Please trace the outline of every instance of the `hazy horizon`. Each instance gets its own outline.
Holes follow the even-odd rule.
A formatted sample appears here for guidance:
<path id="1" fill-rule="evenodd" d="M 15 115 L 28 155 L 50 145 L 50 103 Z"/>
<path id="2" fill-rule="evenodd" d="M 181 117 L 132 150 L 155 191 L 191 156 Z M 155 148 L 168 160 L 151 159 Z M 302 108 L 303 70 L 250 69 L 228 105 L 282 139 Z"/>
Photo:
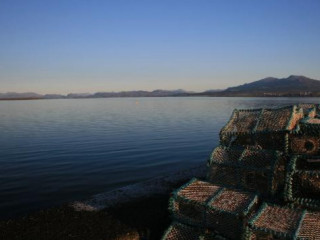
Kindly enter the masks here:
<path id="1" fill-rule="evenodd" d="M 171 90 L 176 89 L 199 92 L 212 89 L 222 89 L 258 80 L 269 76 L 283 78 L 292 75 L 304 75 L 313 79 L 320 79 L 320 14 L 320 2 L 316 0 L 300 1 L 225 1 L 120 1 L 14 1 L 2 0 L 0 4 L 0 92 L 35 92 L 41 94 L 55 94 L 109 92 L 140 90 L 151 91 L 157 89 Z"/>

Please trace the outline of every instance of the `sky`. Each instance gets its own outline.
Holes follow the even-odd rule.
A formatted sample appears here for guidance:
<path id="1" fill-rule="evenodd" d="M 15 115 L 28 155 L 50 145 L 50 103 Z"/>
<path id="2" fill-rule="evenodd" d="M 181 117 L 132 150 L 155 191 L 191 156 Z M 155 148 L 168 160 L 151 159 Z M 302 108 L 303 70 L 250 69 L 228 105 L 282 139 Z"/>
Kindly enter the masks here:
<path id="1" fill-rule="evenodd" d="M 112 1 L 84 0 L 27 0 L 0 0 L 0 92 L 21 92 L 56 93 L 114 91 L 168 89 L 183 89 L 191 91 L 201 91 L 211 89 L 220 89 L 250 82 L 271 76 L 280 78 L 292 75 L 301 75 L 320 80 L 320 0 L 270 0 L 266 1 L 240 0 L 116 0 Z"/>

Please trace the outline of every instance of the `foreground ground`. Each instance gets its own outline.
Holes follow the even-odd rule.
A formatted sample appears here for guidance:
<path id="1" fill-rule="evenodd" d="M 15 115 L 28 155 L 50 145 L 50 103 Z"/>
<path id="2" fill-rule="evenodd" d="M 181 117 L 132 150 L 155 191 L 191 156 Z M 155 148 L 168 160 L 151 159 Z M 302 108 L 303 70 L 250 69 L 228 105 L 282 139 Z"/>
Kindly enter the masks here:
<path id="1" fill-rule="evenodd" d="M 118 240 L 123 239 L 127 240 L 140 239 L 160 239 L 163 232 L 170 222 L 167 210 L 168 202 L 168 195 L 163 195 L 159 196 L 154 196 L 144 199 L 138 200 L 117 206 L 110 209 L 97 212 L 75 211 L 71 206 L 64 206 L 41 211 L 28 216 L 12 220 L 0 221 L 0 240 L 31 240 L 76 239 L 83 240 L 87 239 L 94 240 Z"/>
<path id="2" fill-rule="evenodd" d="M 0 221 L 0 239 L 3 240 L 61 240 L 65 239 L 82 240 L 139 240 L 155 240 L 160 239 L 164 231 L 170 225 L 170 219 L 168 211 L 168 200 L 171 194 L 167 194 L 155 195 L 145 198 L 119 204 L 111 208 L 100 211 L 76 211 L 71 207 L 66 205 L 61 207 L 44 210 L 27 216 L 11 220 Z M 173 189 L 179 186 L 183 182 L 180 182 L 171 187 Z"/>
<path id="3" fill-rule="evenodd" d="M 140 184 L 123 188 L 106 194 L 98 195 L 90 203 L 95 203 L 102 204 L 105 208 L 99 211 L 76 211 L 74 207 L 67 205 L 44 210 L 22 217 L 13 219 L 0 221 L 0 240 L 89 240 L 156 240 L 160 239 L 164 231 L 170 225 L 170 217 L 168 211 L 168 202 L 171 192 L 189 180 L 194 176 L 201 178 L 205 176 L 206 170 L 205 164 L 196 165 L 192 168 L 163 177 L 144 182 Z"/>

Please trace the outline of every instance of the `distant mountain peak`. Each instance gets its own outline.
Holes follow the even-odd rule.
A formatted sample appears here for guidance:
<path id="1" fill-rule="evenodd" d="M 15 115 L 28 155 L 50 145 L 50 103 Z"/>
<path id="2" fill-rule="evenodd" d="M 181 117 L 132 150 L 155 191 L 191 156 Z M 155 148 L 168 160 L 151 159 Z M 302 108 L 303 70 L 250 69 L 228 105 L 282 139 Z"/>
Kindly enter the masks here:
<path id="1" fill-rule="evenodd" d="M 286 78 L 278 78 L 270 77 L 264 78 L 260 80 L 230 88 L 226 89 L 226 92 L 234 92 L 232 93 L 241 92 L 246 92 L 250 93 L 255 92 L 272 93 L 283 92 L 281 93 L 304 92 L 320 92 L 320 81 L 308 78 L 304 76 L 296 75 L 291 75 Z"/>
<path id="2" fill-rule="evenodd" d="M 308 78 L 302 75 L 291 75 L 287 78 L 290 79 L 304 78 Z"/>
<path id="3" fill-rule="evenodd" d="M 268 77 L 264 78 L 260 80 L 257 81 L 264 82 L 271 82 L 279 80 L 278 78 L 272 77 Z"/>

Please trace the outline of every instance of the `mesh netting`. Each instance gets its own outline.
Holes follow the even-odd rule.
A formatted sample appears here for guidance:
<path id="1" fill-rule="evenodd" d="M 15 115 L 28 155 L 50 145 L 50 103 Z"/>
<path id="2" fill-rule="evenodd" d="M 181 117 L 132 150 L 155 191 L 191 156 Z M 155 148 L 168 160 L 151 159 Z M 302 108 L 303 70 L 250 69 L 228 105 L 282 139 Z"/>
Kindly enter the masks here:
<path id="1" fill-rule="evenodd" d="M 270 182 L 271 184 L 270 178 L 272 178 L 273 177 L 269 175 L 272 173 L 265 170 L 261 171 L 252 170 L 248 169 L 240 169 L 240 173 L 241 179 L 240 184 L 241 188 L 251 191 L 255 191 L 266 194 L 270 192 L 271 194 L 271 189 Z"/>
<path id="2" fill-rule="evenodd" d="M 269 133 L 256 133 L 254 137 L 255 139 L 255 144 L 263 149 L 276 150 L 285 152 L 287 151 L 286 138 L 288 133 L 284 132 L 273 132 Z"/>
<path id="3" fill-rule="evenodd" d="M 226 134 L 245 133 L 250 133 L 254 131 L 255 125 L 256 127 L 258 120 L 259 115 L 260 117 L 261 109 L 256 109 L 258 110 L 235 110 L 232 115 L 229 122 L 227 124 L 221 131 L 222 134 Z"/>
<path id="4" fill-rule="evenodd" d="M 269 131 L 273 131 L 290 130 L 294 128 L 296 122 L 292 120 L 292 123 L 289 122 L 291 117 L 294 113 L 292 107 L 287 107 L 289 108 L 271 109 L 264 109 L 261 114 L 260 119 L 260 120 L 257 127 L 256 126 L 256 131 L 261 132 Z M 294 120 L 298 118 L 294 116 Z"/>
<path id="5" fill-rule="evenodd" d="M 209 167 L 208 174 L 208 180 L 213 183 L 218 184 L 222 184 L 226 186 L 232 186 L 236 187 L 239 185 L 240 181 L 239 168 L 237 167 L 230 166 L 216 165 L 212 165 Z"/>
<path id="6" fill-rule="evenodd" d="M 196 202 L 188 202 L 181 200 L 183 199 L 176 198 L 178 199 L 174 200 L 171 206 L 171 212 L 172 212 L 175 219 L 187 224 L 196 225 L 198 226 L 203 224 L 205 220 L 204 221 L 205 215 L 205 206 L 201 205 Z"/>
<path id="7" fill-rule="evenodd" d="M 264 205 L 256 217 L 251 221 L 249 225 L 249 229 L 253 232 L 256 237 L 255 239 L 261 239 L 261 237 L 266 236 L 266 233 L 270 233 L 269 235 L 274 237 L 279 236 L 283 236 L 283 240 L 294 236 L 299 227 L 300 222 L 304 215 L 302 210 L 293 209 L 276 206 Z"/>
<path id="8" fill-rule="evenodd" d="M 243 221 L 242 221 L 234 215 L 233 215 L 229 213 L 216 211 L 212 210 L 208 210 L 207 222 L 208 226 L 221 234 L 229 239 L 241 239 L 242 232 L 243 226 Z"/>
<path id="9" fill-rule="evenodd" d="M 176 222 L 175 222 L 171 224 L 171 225 L 166 231 L 163 237 L 162 236 L 162 240 L 227 240 L 227 239 L 210 231 L 206 229 L 201 229 L 189 226 Z"/>
<path id="10" fill-rule="evenodd" d="M 302 208 L 320 210 L 320 156 L 320 127 L 320 104 L 299 104 L 299 105 L 273 109 L 234 110 L 229 121 L 220 133 L 220 146 L 213 151 L 209 159 L 208 179 L 210 183 L 194 179 L 176 191 L 170 201 L 170 209 L 175 219 L 188 225 L 198 226 L 195 229 L 179 224 L 173 224 L 167 232 L 164 239 L 172 240 L 181 239 L 197 239 L 205 240 L 220 239 L 216 233 L 228 239 L 239 239 L 245 237 L 252 240 L 295 239 L 320 239 L 320 213 L 310 213 Z M 287 204 L 296 209 L 264 204 L 256 214 L 259 199 L 254 195 L 255 191 L 273 202 L 278 202 L 284 198 Z M 294 154 L 288 165 L 287 163 L 289 154 Z M 241 192 L 243 190 L 252 192 L 251 193 Z"/>
<path id="11" fill-rule="evenodd" d="M 224 164 L 231 165 L 236 165 L 243 151 L 243 149 L 232 148 L 232 149 L 226 147 L 220 146 L 219 146 L 215 148 L 210 157 L 210 163 Z"/>
<path id="12" fill-rule="evenodd" d="M 235 110 L 226 126 L 220 131 L 220 141 L 222 145 L 229 146 L 233 146 L 240 145 L 238 146 L 257 145 L 265 149 L 286 151 L 286 134 L 297 129 L 298 123 L 303 117 L 303 109 L 296 106 L 289 106 L 289 107 L 269 109 L 243 110 Z"/>
<path id="13" fill-rule="evenodd" d="M 316 104 L 308 103 L 301 103 L 303 104 L 299 104 L 297 107 L 302 109 L 303 113 L 305 117 L 312 117 L 312 118 L 316 116 L 317 112 L 317 106 Z"/>
<path id="14" fill-rule="evenodd" d="M 175 193 L 171 200 L 170 209 L 176 219 L 191 224 L 199 225 L 204 224 L 205 211 L 206 207 L 205 206 L 207 201 L 216 193 L 221 189 L 221 187 L 210 184 L 206 182 L 194 179 L 187 184 Z"/>
<path id="15" fill-rule="evenodd" d="M 242 235 L 244 225 L 251 213 L 255 210 L 257 203 L 257 197 L 252 194 L 247 193 L 228 189 L 225 189 L 217 195 L 208 203 L 209 208 L 207 209 L 206 222 L 207 227 L 211 228 L 218 232 L 222 235 L 230 239 L 240 239 Z"/>
<path id="16" fill-rule="evenodd" d="M 222 188 L 204 181 L 196 180 L 192 180 L 192 181 L 179 191 L 178 191 L 177 195 L 190 200 L 196 201 L 201 203 L 205 203 L 208 199 L 210 197 Z"/>
<path id="17" fill-rule="evenodd" d="M 275 153 L 276 152 L 264 150 L 257 150 L 247 149 L 242 153 L 240 161 L 243 166 L 258 168 L 265 168 L 270 167 L 270 162 L 271 162 L 273 161 L 271 160 L 276 158 Z"/>
<path id="18" fill-rule="evenodd" d="M 303 121 L 306 123 L 309 124 L 320 124 L 320 119 L 318 118 L 310 118 Z"/>
<path id="19" fill-rule="evenodd" d="M 216 196 L 210 204 L 210 207 L 221 210 L 233 213 L 237 215 L 241 215 L 248 207 L 252 202 L 254 198 L 254 195 L 243 192 L 228 189 L 224 189 L 218 196 Z"/>
<path id="20" fill-rule="evenodd" d="M 216 235 L 208 233 L 207 234 L 203 234 L 200 238 L 200 240 L 229 240 L 219 235 Z"/>
<path id="21" fill-rule="evenodd" d="M 319 169 L 320 165 L 320 161 L 315 156 L 314 158 L 308 157 L 293 157 L 290 162 L 286 183 L 286 191 L 285 195 L 287 200 L 299 205 L 312 209 L 320 209 L 320 171 Z"/>
<path id="22" fill-rule="evenodd" d="M 248 148 L 241 151 L 239 148 L 232 147 L 228 148 L 220 146 L 216 148 L 211 156 L 208 173 L 208 180 L 213 183 L 232 187 L 236 187 L 241 189 L 260 192 L 265 195 L 273 195 L 283 189 L 285 176 L 285 161 L 281 154 L 278 152 L 253 148 Z"/>
<path id="23" fill-rule="evenodd" d="M 281 237 L 279 236 L 275 237 L 272 233 L 256 232 L 251 232 L 249 236 L 249 237 L 246 238 L 246 240 L 287 240 L 289 239 L 285 237 Z"/>
<path id="24" fill-rule="evenodd" d="M 165 233 L 162 239 L 163 240 L 199 240 L 199 235 L 198 230 L 188 226 L 181 224 L 177 223 L 173 223 L 168 229 Z"/>
<path id="25" fill-rule="evenodd" d="M 287 161 L 287 156 L 281 155 L 280 155 L 278 159 L 278 160 L 274 166 L 274 172 L 271 183 L 271 189 L 270 189 L 276 196 L 278 193 L 278 197 L 280 195 L 282 199 L 285 186 L 286 174 L 286 168 L 288 164 Z"/>
<path id="26" fill-rule="evenodd" d="M 292 195 L 297 198 L 299 198 L 320 199 L 320 173 L 316 174 L 311 172 L 303 171 L 299 171 L 295 173 L 294 173 L 292 177 Z"/>
<path id="27" fill-rule="evenodd" d="M 295 164 L 296 168 L 296 169 L 301 170 L 308 170 L 312 171 L 316 170 L 320 170 L 320 157 L 318 156 L 309 156 L 307 157 L 301 157 L 297 159 Z"/>
<path id="28" fill-rule="evenodd" d="M 320 213 L 306 213 L 301 225 L 298 236 L 301 239 L 306 239 L 313 240 L 320 239 Z"/>
<path id="29" fill-rule="evenodd" d="M 319 141 L 319 137 L 313 136 L 304 135 L 300 134 L 290 134 L 289 140 L 290 144 L 290 152 L 294 154 L 316 155 L 319 153 L 319 148 L 320 146 Z"/>

